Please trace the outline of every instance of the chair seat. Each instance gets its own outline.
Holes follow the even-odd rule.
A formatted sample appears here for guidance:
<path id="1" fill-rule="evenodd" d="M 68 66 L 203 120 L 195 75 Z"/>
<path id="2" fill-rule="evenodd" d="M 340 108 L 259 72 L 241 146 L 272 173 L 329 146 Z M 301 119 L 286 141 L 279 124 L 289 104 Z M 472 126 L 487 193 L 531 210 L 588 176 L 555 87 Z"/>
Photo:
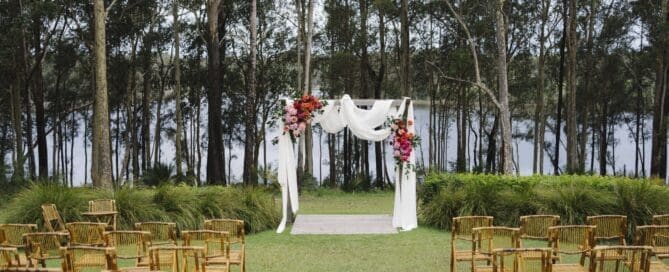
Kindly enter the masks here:
<path id="1" fill-rule="evenodd" d="M 552 268 L 552 272 L 588 272 L 588 269 L 584 267 L 579 264 L 554 264 Z"/>
<path id="2" fill-rule="evenodd" d="M 456 251 L 454 255 L 455 255 L 455 260 L 458 261 L 463 261 L 472 260 L 472 256 L 475 260 L 491 260 L 490 256 L 479 253 L 476 253 L 473 257 L 471 251 Z"/>
<path id="3" fill-rule="evenodd" d="M 205 268 L 207 272 L 228 272 L 230 271 L 226 268 L 228 267 L 220 266 L 212 266 L 207 265 Z"/>
<path id="4" fill-rule="evenodd" d="M 230 254 L 230 261 L 229 259 L 230 264 L 239 264 L 242 262 L 241 253 L 237 251 L 231 251 Z M 207 264 L 223 264 L 227 263 L 228 258 L 224 256 L 218 256 L 220 257 L 215 257 L 207 259 Z"/>

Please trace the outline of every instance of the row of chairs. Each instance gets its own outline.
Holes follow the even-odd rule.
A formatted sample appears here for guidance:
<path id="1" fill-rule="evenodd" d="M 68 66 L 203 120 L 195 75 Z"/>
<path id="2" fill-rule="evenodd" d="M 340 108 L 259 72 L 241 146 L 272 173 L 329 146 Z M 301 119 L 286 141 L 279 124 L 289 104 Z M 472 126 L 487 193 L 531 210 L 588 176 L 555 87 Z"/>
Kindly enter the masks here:
<path id="1" fill-rule="evenodd" d="M 149 249 L 147 258 L 149 261 L 146 266 L 141 266 L 119 269 L 118 262 L 119 258 L 116 247 L 101 247 L 79 246 L 61 247 L 60 251 L 62 258 L 61 265 L 62 271 L 69 272 L 75 272 L 87 270 L 108 271 L 123 271 L 127 272 L 138 271 L 195 271 L 226 272 L 230 271 L 230 264 L 229 259 L 214 261 L 207 257 L 208 252 L 211 252 L 210 243 L 205 246 L 174 246 L 152 247 Z M 19 261 L 19 254 L 16 248 L 0 247 L 0 259 L 8 263 L 5 267 L 0 266 L 0 271 L 59 271 L 57 270 L 39 269 L 32 270 L 24 269 L 19 265 L 12 265 L 14 261 Z"/>
<path id="2" fill-rule="evenodd" d="M 599 260 L 593 256 L 592 250 L 597 243 L 620 246 L 626 246 L 627 221 L 625 216 L 617 215 L 591 216 L 586 219 L 587 225 L 578 225 L 560 226 L 560 216 L 552 215 L 532 215 L 520 217 L 520 228 L 498 227 L 493 226 L 493 217 L 487 216 L 469 216 L 453 218 L 451 229 L 452 233 L 451 250 L 451 271 L 457 271 L 456 263 L 465 262 L 471 264 L 471 271 L 477 271 L 477 264 L 485 262 L 484 270 L 492 267 L 493 250 L 504 248 L 523 248 L 522 240 L 533 240 L 546 241 L 553 255 L 552 262 L 560 262 L 552 267 L 553 271 L 588 271 L 585 266 L 585 259 L 589 258 L 593 262 Z M 669 232 L 669 222 L 665 225 L 639 226 L 635 232 L 635 244 L 643 246 L 651 246 L 653 254 L 659 258 L 669 255 L 669 239 L 662 241 Z M 579 261 L 573 264 L 567 264 L 562 255 L 572 256 Z M 655 216 L 653 223 L 665 224 L 661 219 L 669 219 L 669 216 Z M 460 246 L 464 243 L 470 243 L 469 247 L 464 249 Z M 653 266 L 658 270 L 661 262 Z M 667 245 L 666 251 L 661 245 Z"/>
<path id="3" fill-rule="evenodd" d="M 475 267 L 475 272 L 504 272 L 517 271 L 528 272 L 539 271 L 543 272 L 562 271 L 582 271 L 578 268 L 561 266 L 555 264 L 555 251 L 551 248 L 501 248 L 490 251 L 491 260 L 489 266 Z M 667 271 L 651 260 L 652 254 L 652 247 L 646 246 L 597 246 L 592 249 L 593 258 L 601 261 L 590 262 L 587 271 L 596 272 L 613 271 L 654 272 Z M 613 261 L 613 263 L 606 263 L 606 261 Z"/>

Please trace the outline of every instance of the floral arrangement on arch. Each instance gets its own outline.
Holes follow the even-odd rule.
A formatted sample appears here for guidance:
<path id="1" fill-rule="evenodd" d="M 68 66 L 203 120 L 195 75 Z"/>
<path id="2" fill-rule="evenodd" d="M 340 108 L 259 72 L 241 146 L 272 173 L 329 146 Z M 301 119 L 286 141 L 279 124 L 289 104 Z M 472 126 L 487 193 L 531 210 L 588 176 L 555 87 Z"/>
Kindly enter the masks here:
<path id="1" fill-rule="evenodd" d="M 292 104 L 284 105 L 282 118 L 284 122 L 283 133 L 289 133 L 293 142 L 302 135 L 308 125 L 310 124 L 315 112 L 320 112 L 325 105 L 326 102 L 312 95 L 304 95 L 299 98 L 294 100 Z"/>
<path id="2" fill-rule="evenodd" d="M 393 157 L 397 166 L 402 167 L 403 163 L 409 162 L 410 157 L 412 152 L 418 145 L 420 141 L 419 137 L 413 133 L 409 132 L 408 127 L 409 126 L 413 125 L 413 120 L 407 120 L 406 124 L 404 120 L 398 118 L 396 119 L 390 119 L 389 122 L 391 130 L 391 135 L 390 144 L 393 149 Z"/>

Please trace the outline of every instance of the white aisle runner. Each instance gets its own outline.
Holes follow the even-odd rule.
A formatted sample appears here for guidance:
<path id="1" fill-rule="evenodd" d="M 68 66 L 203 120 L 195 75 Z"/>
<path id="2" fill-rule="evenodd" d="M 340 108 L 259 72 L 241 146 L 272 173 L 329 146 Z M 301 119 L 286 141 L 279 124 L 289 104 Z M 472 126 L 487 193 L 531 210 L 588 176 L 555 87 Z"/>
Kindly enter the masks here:
<path id="1" fill-rule="evenodd" d="M 331 234 L 338 235 L 361 234 L 395 234 L 399 231 L 392 226 L 392 215 L 298 215 L 293 225 L 291 234 L 295 235 L 310 234 L 315 234 L 326 235 Z"/>

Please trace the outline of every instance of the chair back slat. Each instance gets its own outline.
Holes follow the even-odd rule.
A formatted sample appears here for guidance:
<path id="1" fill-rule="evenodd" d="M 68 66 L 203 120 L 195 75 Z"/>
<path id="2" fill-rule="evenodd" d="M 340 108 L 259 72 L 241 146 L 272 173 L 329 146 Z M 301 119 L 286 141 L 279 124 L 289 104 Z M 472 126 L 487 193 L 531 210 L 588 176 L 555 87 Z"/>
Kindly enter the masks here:
<path id="1" fill-rule="evenodd" d="M 655 225 L 669 225 L 669 214 L 663 214 L 661 215 L 653 215 L 652 220 L 652 224 Z"/>
<path id="2" fill-rule="evenodd" d="M 223 231 L 201 230 L 194 230 L 190 231 L 182 231 L 183 246 L 200 246 L 204 247 L 204 256 L 207 258 L 211 258 L 224 256 L 228 256 L 229 252 L 229 233 Z"/>
<path id="3" fill-rule="evenodd" d="M 61 232 L 36 232 L 34 233 L 23 234 L 23 238 L 25 242 L 25 252 L 30 265 L 45 264 L 45 260 L 56 259 L 61 259 L 61 254 L 60 250 L 62 246 L 68 246 L 69 234 Z"/>
<path id="4" fill-rule="evenodd" d="M 23 234 L 32 233 L 37 231 L 37 224 L 0 224 L 0 245 L 18 248 L 20 249 L 24 247 Z"/>
<path id="5" fill-rule="evenodd" d="M 452 238 L 455 240 L 466 240 L 471 241 L 472 235 L 472 229 L 480 227 L 488 227 L 492 226 L 493 218 L 492 216 L 464 216 L 462 217 L 454 217 L 452 220 L 452 224 L 451 228 L 452 234 Z"/>
<path id="6" fill-rule="evenodd" d="M 532 239 L 548 240 L 548 228 L 551 227 L 556 226 L 560 224 L 560 216 L 556 215 L 530 215 L 526 216 L 520 216 L 520 232 L 521 238 Z"/>
<path id="7" fill-rule="evenodd" d="M 212 219 L 210 220 L 205 220 L 205 229 L 210 230 L 217 231 L 221 231 L 228 232 L 230 236 L 230 243 L 245 243 L 245 225 L 243 220 L 227 219 Z"/>
<path id="8" fill-rule="evenodd" d="M 106 228 L 107 224 L 102 223 L 84 222 L 75 222 L 71 223 L 67 223 L 66 227 L 70 234 L 71 238 L 70 244 L 74 245 L 95 246 L 100 246 L 105 243 L 104 238 L 104 232 Z"/>
<path id="9" fill-rule="evenodd" d="M 204 248 L 200 247 L 182 246 L 163 246 L 161 247 L 153 247 L 149 249 L 150 261 L 150 270 L 169 271 L 194 271 L 196 272 L 205 271 L 205 265 Z"/>
<path id="10" fill-rule="evenodd" d="M 157 245 L 166 244 L 177 245 L 176 228 L 176 224 L 171 222 L 142 222 L 138 223 L 135 223 L 135 230 L 150 232 L 151 236 L 152 245 Z"/>
<path id="11" fill-rule="evenodd" d="M 118 268 L 116 258 L 116 250 L 112 247 L 99 247 L 79 246 L 61 247 L 61 253 L 62 251 L 64 261 L 62 267 L 65 272 L 77 272 L 86 269 L 91 270 L 93 269 L 98 271 L 103 269 L 112 270 L 117 270 Z"/>
<path id="12" fill-rule="evenodd" d="M 627 217 L 622 215 L 600 215 L 598 216 L 588 216 L 586 219 L 587 224 L 596 226 L 595 233 L 594 235 L 596 240 L 618 240 L 620 245 L 626 245 L 625 236 L 627 232 Z"/>
<path id="13" fill-rule="evenodd" d="M 117 258 L 122 259 L 136 259 L 136 265 L 139 265 L 143 259 L 148 258 L 148 248 L 150 245 L 150 239 L 151 235 L 149 232 L 139 231 L 112 231 L 104 233 L 105 246 L 110 247 L 115 247 L 116 249 Z"/>
<path id="14" fill-rule="evenodd" d="M 89 201 L 89 212 L 112 212 L 116 211 L 116 207 L 115 200 L 111 199 L 96 199 L 98 200 L 93 200 Z"/>

